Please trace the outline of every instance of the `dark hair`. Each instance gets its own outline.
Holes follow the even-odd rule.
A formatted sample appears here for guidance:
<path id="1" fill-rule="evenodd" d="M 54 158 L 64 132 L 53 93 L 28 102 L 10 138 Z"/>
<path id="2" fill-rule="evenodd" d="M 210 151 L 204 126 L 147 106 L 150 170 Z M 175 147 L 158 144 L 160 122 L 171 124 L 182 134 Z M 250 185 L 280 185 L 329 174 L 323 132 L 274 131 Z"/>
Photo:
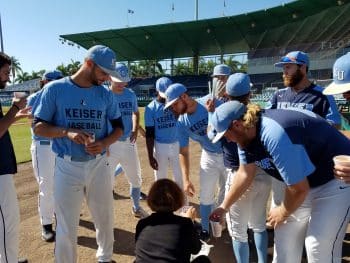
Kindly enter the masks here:
<path id="1" fill-rule="evenodd" d="M 0 68 L 1 68 L 5 65 L 7 65 L 5 64 L 11 65 L 12 62 L 10 57 L 4 53 L 2 52 L 0 52 Z"/>
<path id="2" fill-rule="evenodd" d="M 172 212 L 177 210 L 183 206 L 185 198 L 183 192 L 179 186 L 173 181 L 168 179 L 160 179 L 153 183 L 150 189 L 147 199 L 147 203 L 151 210 L 157 212 Z"/>
<path id="3" fill-rule="evenodd" d="M 251 97 L 251 92 L 249 91 L 248 93 L 240 96 L 231 96 L 227 94 L 227 96 L 229 99 L 229 100 L 233 101 L 231 100 L 236 100 L 246 105 L 249 103 L 250 95 Z"/>

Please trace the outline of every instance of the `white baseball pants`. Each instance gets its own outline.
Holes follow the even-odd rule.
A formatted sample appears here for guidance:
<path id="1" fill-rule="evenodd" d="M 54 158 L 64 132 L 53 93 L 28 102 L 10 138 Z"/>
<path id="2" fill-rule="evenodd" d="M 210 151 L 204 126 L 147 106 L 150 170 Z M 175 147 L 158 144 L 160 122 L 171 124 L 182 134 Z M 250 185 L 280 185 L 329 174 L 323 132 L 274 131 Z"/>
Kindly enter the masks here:
<path id="1" fill-rule="evenodd" d="M 335 179 L 327 183 L 318 187 L 311 189 L 303 203 L 286 221 L 275 228 L 274 263 L 288 263 L 301 262 L 302 253 L 304 242 L 306 248 L 308 263 L 330 263 L 341 263 L 341 257 L 342 243 L 350 217 L 350 185 Z"/>
<path id="2" fill-rule="evenodd" d="M 140 163 L 138 155 L 137 144 L 130 142 L 129 138 L 125 141 L 117 141 L 111 145 L 110 144 L 109 151 L 110 155 L 109 157 L 111 172 L 110 172 L 112 180 L 112 190 L 114 185 L 114 176 L 115 166 L 120 163 L 124 171 L 130 185 L 134 188 L 140 188 L 142 183 Z"/>
<path id="3" fill-rule="evenodd" d="M 226 168 L 225 168 L 223 160 L 223 153 L 213 153 L 203 150 L 202 149 L 200 164 L 200 203 L 204 205 L 209 205 L 214 204 L 215 200 L 215 196 L 217 188 L 218 182 L 220 176 L 227 178 Z"/>
<path id="4" fill-rule="evenodd" d="M 18 202 L 12 174 L 5 174 L 0 176 L 0 263 L 7 263 L 18 262 L 19 244 L 19 229 L 20 219 L 19 206 Z"/>
<path id="5" fill-rule="evenodd" d="M 183 183 L 182 174 L 179 161 L 179 144 L 178 142 L 166 144 L 164 143 L 160 143 L 155 141 L 154 152 L 154 156 L 158 163 L 158 170 L 154 170 L 155 181 L 163 178 L 167 178 L 168 170 L 169 165 L 173 172 L 173 178 L 176 183 L 183 189 Z"/>
<path id="6" fill-rule="evenodd" d="M 96 231 L 96 237 L 98 248 L 96 255 L 99 261 L 104 261 L 108 262 L 112 259 L 114 238 L 113 231 L 114 218 L 113 207 L 113 195 L 110 187 L 111 185 L 110 168 L 106 156 L 100 156 L 95 159 L 84 162 L 73 162 L 56 156 L 56 161 L 54 181 L 54 188 L 55 208 L 57 224 L 56 231 L 55 259 L 57 263 L 73 263 L 77 261 L 77 231 L 83 198 L 85 197 L 89 209 L 93 219 Z"/>
<path id="7" fill-rule="evenodd" d="M 258 167 L 257 169 L 257 173 L 252 183 L 245 193 L 230 207 L 229 211 L 226 215 L 226 219 L 228 227 L 228 230 L 232 239 L 242 242 L 248 242 L 247 228 L 251 228 L 255 232 L 262 232 L 266 230 L 266 209 L 267 201 L 269 197 L 271 188 L 271 177 Z M 226 186 L 226 193 L 228 192 L 232 184 L 235 175 L 235 171 L 229 170 Z"/>
<path id="8" fill-rule="evenodd" d="M 54 208 L 53 191 L 53 187 L 55 159 L 55 155 L 51 149 L 51 143 L 47 144 L 42 144 L 41 141 L 32 141 L 31 148 L 32 163 L 34 174 L 39 186 L 38 205 L 38 210 L 40 218 L 41 225 L 53 224 Z"/>

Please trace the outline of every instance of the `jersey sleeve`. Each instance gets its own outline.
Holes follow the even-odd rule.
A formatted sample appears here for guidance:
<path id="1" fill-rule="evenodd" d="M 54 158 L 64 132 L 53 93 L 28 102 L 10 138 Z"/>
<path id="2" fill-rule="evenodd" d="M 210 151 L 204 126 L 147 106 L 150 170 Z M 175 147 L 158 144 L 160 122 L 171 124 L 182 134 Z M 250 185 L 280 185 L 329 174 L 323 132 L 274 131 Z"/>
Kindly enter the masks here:
<path id="1" fill-rule="evenodd" d="M 145 127 L 153 127 L 155 126 L 154 113 L 152 109 L 150 104 L 148 105 L 147 105 L 145 109 L 144 116 Z"/>
<path id="2" fill-rule="evenodd" d="M 335 125 L 340 125 L 341 123 L 341 116 L 338 110 L 338 108 L 336 104 L 335 100 L 333 96 L 329 95 L 327 98 L 329 105 L 328 112 L 326 116 L 327 121 L 332 124 Z"/>
<path id="3" fill-rule="evenodd" d="M 138 110 L 138 105 L 137 98 L 134 92 L 132 92 L 132 96 L 133 108 L 133 112 L 137 112 Z"/>
<path id="4" fill-rule="evenodd" d="M 273 95 L 271 99 L 268 102 L 265 107 L 267 109 L 276 109 L 277 107 L 277 95 L 278 91 L 276 91 Z"/>
<path id="5" fill-rule="evenodd" d="M 187 128 L 183 126 L 181 122 L 177 122 L 178 133 L 179 143 L 180 148 L 183 147 L 187 147 L 189 144 L 189 135 L 186 129 Z"/>
<path id="6" fill-rule="evenodd" d="M 40 98 L 37 102 L 36 105 L 37 107 L 34 113 L 34 117 L 37 118 L 41 119 L 50 123 L 53 119 L 56 112 L 56 100 L 58 92 L 58 88 L 54 82 L 47 84 L 46 88 L 43 90 Z"/>

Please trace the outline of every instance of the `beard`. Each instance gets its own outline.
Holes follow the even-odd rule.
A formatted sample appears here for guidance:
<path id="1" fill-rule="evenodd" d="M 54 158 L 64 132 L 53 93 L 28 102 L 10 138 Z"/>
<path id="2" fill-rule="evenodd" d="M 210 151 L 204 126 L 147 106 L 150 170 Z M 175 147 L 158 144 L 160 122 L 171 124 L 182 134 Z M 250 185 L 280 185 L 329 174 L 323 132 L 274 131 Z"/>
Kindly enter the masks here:
<path id="1" fill-rule="evenodd" d="M 0 89 L 5 89 L 6 85 L 7 85 L 7 81 L 2 81 L 1 79 L 0 84 Z"/>
<path id="2" fill-rule="evenodd" d="M 300 83 L 304 76 L 300 69 L 298 68 L 296 72 L 293 75 L 289 76 L 283 74 L 283 78 L 284 84 L 286 87 L 294 87 Z"/>

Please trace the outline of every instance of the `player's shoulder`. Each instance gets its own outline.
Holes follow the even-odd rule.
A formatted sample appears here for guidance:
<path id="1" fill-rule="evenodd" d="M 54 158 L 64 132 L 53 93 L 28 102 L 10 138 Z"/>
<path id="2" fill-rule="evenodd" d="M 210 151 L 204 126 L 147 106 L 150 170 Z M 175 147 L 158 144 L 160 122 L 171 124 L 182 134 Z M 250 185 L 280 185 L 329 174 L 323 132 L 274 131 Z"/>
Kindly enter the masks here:
<path id="1" fill-rule="evenodd" d="M 130 88 L 126 88 L 125 87 L 124 92 L 126 92 L 126 94 L 128 94 L 136 96 L 135 92 Z"/>

